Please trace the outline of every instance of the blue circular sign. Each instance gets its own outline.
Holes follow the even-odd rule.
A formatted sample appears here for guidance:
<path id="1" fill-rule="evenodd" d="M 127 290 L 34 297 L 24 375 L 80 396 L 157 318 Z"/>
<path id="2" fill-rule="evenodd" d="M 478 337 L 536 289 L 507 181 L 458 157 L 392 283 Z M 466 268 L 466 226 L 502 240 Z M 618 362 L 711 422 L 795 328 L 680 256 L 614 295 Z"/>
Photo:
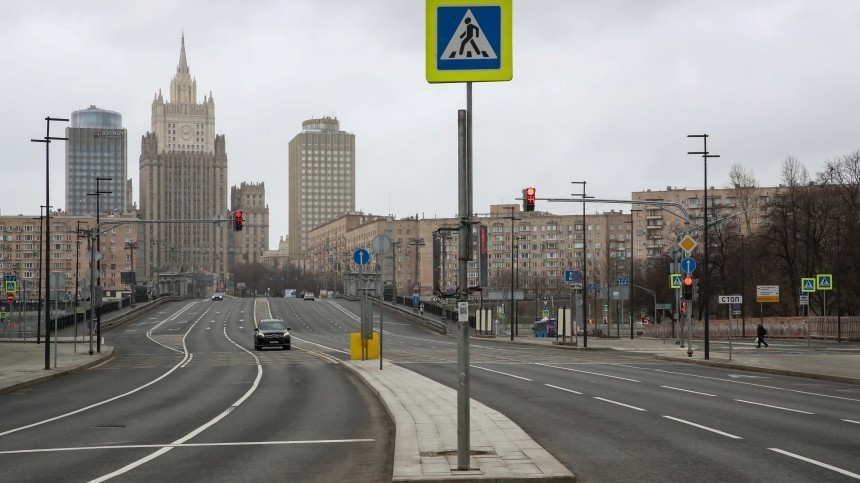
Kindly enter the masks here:
<path id="1" fill-rule="evenodd" d="M 697 265 L 695 259 L 688 257 L 681 260 L 681 267 L 684 272 L 691 273 L 695 271 Z"/>
<path id="2" fill-rule="evenodd" d="M 354 251 L 353 258 L 354 262 L 359 265 L 365 265 L 369 263 L 370 259 L 369 253 L 366 249 L 360 248 Z"/>

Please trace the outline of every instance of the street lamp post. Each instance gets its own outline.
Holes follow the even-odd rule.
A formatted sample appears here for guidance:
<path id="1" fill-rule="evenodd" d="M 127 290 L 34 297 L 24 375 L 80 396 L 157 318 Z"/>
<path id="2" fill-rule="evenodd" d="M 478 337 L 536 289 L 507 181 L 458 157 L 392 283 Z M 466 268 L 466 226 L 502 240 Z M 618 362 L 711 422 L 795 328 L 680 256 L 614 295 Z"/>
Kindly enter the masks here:
<path id="1" fill-rule="evenodd" d="M 50 371 L 50 329 L 47 327 L 50 319 L 50 273 L 51 269 L 50 262 L 50 172 L 50 143 L 54 140 L 68 140 L 68 137 L 54 137 L 50 136 L 50 125 L 51 121 L 58 121 L 67 122 L 70 120 L 63 118 L 54 118 L 49 116 L 45 118 L 46 122 L 46 136 L 42 139 L 31 139 L 31 142 L 39 142 L 45 144 L 46 154 L 46 184 L 45 188 L 46 198 L 45 207 L 46 211 L 45 216 L 45 255 L 44 259 L 45 265 L 45 291 L 46 295 L 45 314 L 46 333 L 45 342 L 45 369 Z"/>
<path id="2" fill-rule="evenodd" d="M 516 241 L 515 238 L 515 221 L 519 219 L 514 216 L 514 206 L 507 206 L 506 209 L 510 210 L 511 230 L 511 290 L 510 313 L 509 312 L 510 320 L 510 341 L 514 340 L 514 302 L 515 280 L 514 259 L 515 255 L 514 250 Z"/>
<path id="3" fill-rule="evenodd" d="M 130 251 L 131 273 L 131 277 L 130 284 L 131 288 L 130 301 L 130 305 L 133 306 L 135 305 L 135 297 L 136 275 L 134 268 L 134 251 L 138 246 L 138 242 L 125 242 L 125 248 Z"/>
<path id="4" fill-rule="evenodd" d="M 96 189 L 95 193 L 87 193 L 87 195 L 96 197 L 96 244 L 93 249 L 100 251 L 100 234 L 98 231 L 100 228 L 100 195 L 105 194 L 111 194 L 113 191 L 100 191 L 100 181 L 112 181 L 112 178 L 106 177 L 95 177 Z M 96 321 L 96 351 L 100 353 L 101 337 L 100 311 L 95 306 L 95 299 L 91 299 L 91 309 L 95 315 Z M 100 287 L 100 256 L 95 262 L 96 264 L 95 270 L 99 275 L 97 280 L 94 278 L 91 282 Z"/>
<path id="5" fill-rule="evenodd" d="M 709 360 L 709 313 L 707 304 L 709 292 L 709 252 L 708 229 L 708 196 L 707 173 L 707 164 L 708 158 L 717 158 L 721 156 L 717 155 L 708 154 L 707 145 L 708 134 L 687 135 L 688 138 L 702 138 L 704 146 L 702 152 L 689 152 L 687 154 L 702 155 L 704 164 L 704 264 L 704 285 L 700 299 L 700 303 L 703 304 L 704 312 L 704 359 Z"/>
<path id="6" fill-rule="evenodd" d="M 571 184 L 582 184 L 582 191 L 581 195 L 577 194 L 573 194 L 570 196 L 581 196 L 582 200 L 582 233 L 583 255 L 583 264 L 582 268 L 583 274 L 583 331 L 583 346 L 587 348 L 588 338 L 588 309 L 587 296 L 588 292 L 587 263 L 586 219 L 585 200 L 589 198 L 595 198 L 592 196 L 586 196 L 586 181 L 572 181 Z"/>
<path id="7" fill-rule="evenodd" d="M 632 300 L 633 275 L 634 267 L 633 261 L 634 249 L 634 231 L 635 231 L 633 219 L 633 213 L 636 212 L 638 213 L 642 211 L 641 209 L 631 209 L 630 216 L 630 239 L 631 243 L 630 262 L 629 285 L 631 289 L 628 291 L 630 300 L 629 299 L 630 321 L 630 339 L 634 339 L 633 320 L 633 307 Z M 656 324 L 656 316 L 654 321 Z M 656 314 L 656 307 L 655 312 Z"/>
<path id="8" fill-rule="evenodd" d="M 40 222 L 39 233 L 40 238 L 38 241 L 39 250 L 38 251 L 38 269 L 37 304 L 37 319 L 36 342 L 38 344 L 40 343 L 41 323 L 41 312 L 42 282 L 42 244 L 45 243 L 46 247 L 48 242 L 41 238 L 44 227 L 43 223 L 44 217 L 43 212 L 45 208 L 45 205 L 40 205 L 40 214 L 38 218 Z M 47 319 L 46 321 L 46 327 L 47 325 Z"/>

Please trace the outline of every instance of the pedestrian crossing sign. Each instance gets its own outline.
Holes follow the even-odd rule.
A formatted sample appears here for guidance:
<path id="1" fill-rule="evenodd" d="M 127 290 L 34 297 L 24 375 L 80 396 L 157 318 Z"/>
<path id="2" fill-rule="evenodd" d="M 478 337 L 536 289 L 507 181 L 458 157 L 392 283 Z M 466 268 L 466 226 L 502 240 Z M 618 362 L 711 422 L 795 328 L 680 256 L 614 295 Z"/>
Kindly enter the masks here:
<path id="1" fill-rule="evenodd" d="M 426 79 L 431 83 L 457 82 L 508 81 L 512 79 L 512 0 L 426 0 Z"/>
<path id="2" fill-rule="evenodd" d="M 816 290 L 832 290 L 832 274 L 816 274 Z"/>
<path id="3" fill-rule="evenodd" d="M 801 278 L 801 292 L 805 293 L 814 292 L 816 289 L 816 279 L 812 278 Z"/>
<path id="4" fill-rule="evenodd" d="M 678 289 L 681 288 L 682 284 L 682 278 L 680 273 L 672 273 L 674 274 L 670 274 L 670 287 L 674 289 Z"/>

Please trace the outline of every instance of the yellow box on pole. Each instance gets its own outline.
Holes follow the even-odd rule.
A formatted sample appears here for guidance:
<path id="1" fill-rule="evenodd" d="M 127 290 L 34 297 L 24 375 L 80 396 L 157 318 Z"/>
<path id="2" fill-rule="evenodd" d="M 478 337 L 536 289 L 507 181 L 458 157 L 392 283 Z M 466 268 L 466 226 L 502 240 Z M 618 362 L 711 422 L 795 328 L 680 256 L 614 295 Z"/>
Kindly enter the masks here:
<path id="1" fill-rule="evenodd" d="M 374 332 L 371 339 L 362 340 L 361 333 L 350 333 L 350 352 L 352 360 L 363 360 L 363 352 L 365 352 L 366 359 L 379 359 L 379 333 Z"/>

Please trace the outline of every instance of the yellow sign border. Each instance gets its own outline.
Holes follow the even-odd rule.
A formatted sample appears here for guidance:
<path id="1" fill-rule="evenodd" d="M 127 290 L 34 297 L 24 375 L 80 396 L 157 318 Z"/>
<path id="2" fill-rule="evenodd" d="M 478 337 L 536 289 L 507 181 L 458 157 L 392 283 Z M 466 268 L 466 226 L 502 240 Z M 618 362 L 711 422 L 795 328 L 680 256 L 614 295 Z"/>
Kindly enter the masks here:
<path id="1" fill-rule="evenodd" d="M 426 81 L 431 83 L 509 81 L 513 78 L 512 27 L 512 0 L 426 0 L 426 40 L 425 49 Z M 450 6 L 499 6 L 501 10 L 501 22 L 500 31 L 501 37 L 500 68 L 496 70 L 440 70 L 436 68 L 436 62 L 438 55 L 436 49 L 437 27 L 437 12 L 439 7 L 447 7 Z"/>
<path id="2" fill-rule="evenodd" d="M 817 282 L 815 278 L 814 278 L 804 277 L 806 278 L 801 278 L 801 292 L 806 293 L 816 292 Z M 805 290 L 804 287 L 804 282 L 806 282 L 807 281 L 811 281 L 813 286 L 814 287 L 810 290 Z"/>
<path id="3" fill-rule="evenodd" d="M 682 282 L 680 281 L 681 277 L 681 273 L 674 273 L 670 274 L 670 288 L 675 289 L 680 289 L 682 286 Z M 675 277 L 678 277 L 679 281 L 679 282 L 676 286 L 674 283 Z"/>
<path id="4" fill-rule="evenodd" d="M 816 274 L 815 281 L 816 281 L 815 285 L 816 291 L 828 291 L 832 290 L 833 284 L 833 278 L 832 274 Z M 826 287 L 821 287 L 819 283 L 822 277 L 827 277 L 830 281 L 830 286 Z"/>

